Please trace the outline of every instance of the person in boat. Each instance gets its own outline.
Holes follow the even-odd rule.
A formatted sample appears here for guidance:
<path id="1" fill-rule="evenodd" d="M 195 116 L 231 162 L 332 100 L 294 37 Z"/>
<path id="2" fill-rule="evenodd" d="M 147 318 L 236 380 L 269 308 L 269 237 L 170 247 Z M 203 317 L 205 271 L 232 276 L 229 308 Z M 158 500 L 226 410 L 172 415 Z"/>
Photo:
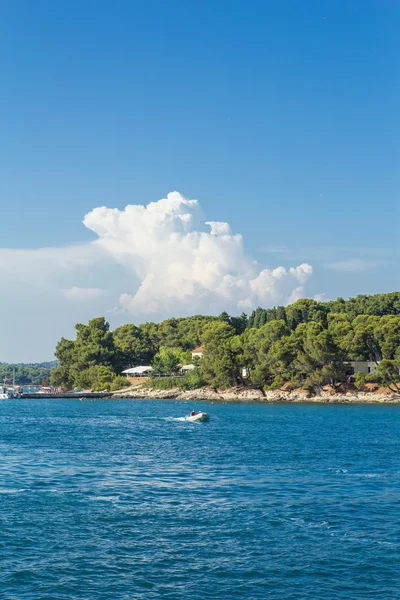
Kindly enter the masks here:
<path id="1" fill-rule="evenodd" d="M 194 410 L 192 410 L 190 414 L 190 416 L 195 416 L 196 415 L 196 411 Z"/>

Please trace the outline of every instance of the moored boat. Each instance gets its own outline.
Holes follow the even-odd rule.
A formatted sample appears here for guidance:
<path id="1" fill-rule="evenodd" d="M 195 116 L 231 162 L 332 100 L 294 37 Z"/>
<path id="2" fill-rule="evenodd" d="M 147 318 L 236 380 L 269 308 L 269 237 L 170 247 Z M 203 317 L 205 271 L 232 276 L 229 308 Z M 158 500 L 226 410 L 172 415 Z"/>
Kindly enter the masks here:
<path id="1" fill-rule="evenodd" d="M 4 385 L 0 385 L 0 400 L 11 399 L 15 396 L 14 395 L 12 391 L 6 386 Z"/>

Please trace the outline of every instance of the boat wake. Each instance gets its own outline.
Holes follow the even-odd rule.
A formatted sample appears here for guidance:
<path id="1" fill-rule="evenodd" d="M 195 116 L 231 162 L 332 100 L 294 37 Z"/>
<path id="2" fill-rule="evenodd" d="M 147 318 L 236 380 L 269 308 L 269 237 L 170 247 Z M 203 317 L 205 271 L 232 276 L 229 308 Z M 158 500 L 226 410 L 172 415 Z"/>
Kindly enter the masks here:
<path id="1" fill-rule="evenodd" d="M 178 422 L 197 423 L 201 423 L 205 421 L 208 421 L 208 414 L 206 417 L 202 417 L 195 419 L 194 418 L 189 416 L 177 417 L 167 417 L 163 418 L 163 420 L 171 422 Z"/>
<path id="2" fill-rule="evenodd" d="M 154 416 L 144 416 L 140 419 L 147 420 L 163 421 L 170 422 L 175 422 L 173 421 L 180 422 L 184 422 L 188 421 L 188 417 L 174 417 L 170 416 L 166 417 Z"/>
<path id="3" fill-rule="evenodd" d="M 166 418 L 162 418 L 162 420 L 172 422 L 170 421 L 183 422 L 190 422 L 189 417 L 164 417 Z"/>

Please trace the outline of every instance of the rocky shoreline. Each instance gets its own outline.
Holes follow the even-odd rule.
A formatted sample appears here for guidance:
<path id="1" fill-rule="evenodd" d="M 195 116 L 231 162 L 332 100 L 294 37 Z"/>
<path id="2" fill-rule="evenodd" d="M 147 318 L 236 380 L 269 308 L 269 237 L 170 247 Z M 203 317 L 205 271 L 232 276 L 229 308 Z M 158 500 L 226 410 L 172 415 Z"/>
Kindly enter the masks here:
<path id="1" fill-rule="evenodd" d="M 400 403 L 400 395 L 389 392 L 383 393 L 354 391 L 343 393 L 324 392 L 316 396 L 310 396 L 303 390 L 287 391 L 278 390 L 274 391 L 266 391 L 264 396 L 260 390 L 241 388 L 215 392 L 212 388 L 202 388 L 185 392 L 178 388 L 167 390 L 150 389 L 139 386 L 134 388 L 121 390 L 113 393 L 112 398 L 139 399 L 172 399 L 180 401 L 238 402 L 243 403 L 249 402 L 266 403 L 345 403 L 349 404 L 374 403 L 380 403 L 395 404 Z"/>

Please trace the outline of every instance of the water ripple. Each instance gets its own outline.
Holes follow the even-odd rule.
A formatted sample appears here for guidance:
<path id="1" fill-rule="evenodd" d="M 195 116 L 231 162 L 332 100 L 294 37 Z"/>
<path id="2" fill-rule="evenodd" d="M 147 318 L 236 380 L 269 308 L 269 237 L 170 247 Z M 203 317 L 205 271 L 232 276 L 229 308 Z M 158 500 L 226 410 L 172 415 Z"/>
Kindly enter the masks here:
<path id="1" fill-rule="evenodd" d="M 210 424 L 188 423 L 183 417 L 191 407 L 174 402 L 118 401 L 87 402 L 38 400 L 0 402 L 0 597 L 9 600 L 139 600 L 146 599 L 228 600 L 373 599 L 400 598 L 399 575 L 400 518 L 398 509 L 400 498 L 400 408 L 396 406 L 213 405 L 205 409 L 213 416 Z"/>

